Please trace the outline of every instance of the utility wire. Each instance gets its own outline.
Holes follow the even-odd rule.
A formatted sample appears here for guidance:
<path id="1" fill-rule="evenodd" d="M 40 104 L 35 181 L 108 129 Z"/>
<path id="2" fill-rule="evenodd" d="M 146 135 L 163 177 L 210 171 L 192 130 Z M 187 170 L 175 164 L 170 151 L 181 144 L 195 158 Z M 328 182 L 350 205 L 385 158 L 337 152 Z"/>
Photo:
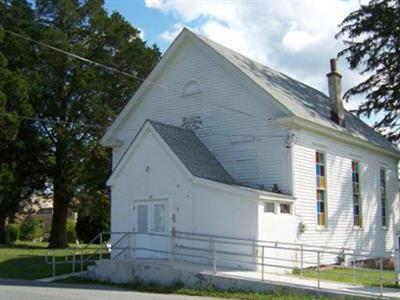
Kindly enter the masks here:
<path id="1" fill-rule="evenodd" d="M 33 39 L 5 28 L 3 27 L 4 31 L 10 34 L 41 46 L 55 51 L 65 55 L 70 56 L 74 58 L 105 69 L 112 72 L 118 73 L 125 76 L 144 82 L 147 79 L 139 77 L 137 72 L 132 73 L 128 73 L 101 63 L 95 61 L 81 56 L 71 52 L 50 45 Z M 164 88 L 169 88 L 159 84 L 155 82 L 148 80 L 152 84 Z"/>
<path id="2" fill-rule="evenodd" d="M 14 118 L 33 121 L 38 122 L 44 122 L 54 124 L 61 124 L 70 125 L 84 127 L 97 128 L 101 128 L 102 126 L 94 124 L 90 124 L 78 122 L 71 122 L 52 119 L 45 118 L 31 117 L 24 116 L 12 113 L 6 113 L 0 112 L 0 116 L 11 116 Z M 261 135 L 247 134 L 229 134 L 221 132 L 206 129 L 202 132 L 199 132 L 199 135 L 208 134 L 206 135 L 225 136 L 243 138 L 245 137 L 250 138 L 278 138 L 284 137 L 284 135 L 274 134 L 269 135 L 265 135 L 259 134 Z"/>
<path id="3" fill-rule="evenodd" d="M 70 56 L 80 60 L 94 65 L 100 67 L 107 69 L 109 71 L 118 73 L 138 80 L 142 82 L 146 81 L 151 84 L 167 90 L 173 91 L 179 95 L 180 92 L 172 88 L 158 83 L 149 79 L 142 78 L 137 75 L 137 71 L 132 74 L 125 72 L 95 61 L 86 58 L 70 52 L 41 42 L 4 28 L 4 31 L 15 36 L 37 44 L 50 49 L 68 56 Z M 238 113 L 246 116 L 255 118 L 264 122 L 267 121 L 263 118 L 247 112 L 245 112 L 239 109 L 235 108 L 206 99 L 201 98 L 196 95 L 190 95 L 200 100 L 208 102 L 218 107 Z"/>
<path id="4" fill-rule="evenodd" d="M 15 32 L 5 28 L 3 28 L 4 31 L 12 35 L 17 37 L 39 45 L 65 55 L 70 56 L 74 58 L 107 70 L 113 72 L 144 82 L 146 81 L 148 83 L 173 92 L 179 95 L 181 93 L 175 89 L 158 83 L 149 79 L 145 79 L 138 76 L 136 71 L 134 74 L 128 73 L 106 65 L 81 56 L 65 50 L 52 46 Z M 195 98 L 201 101 L 205 101 L 214 105 L 221 108 L 232 111 L 245 116 L 260 120 L 260 121 L 264 122 L 268 121 L 266 119 L 230 106 L 218 103 L 217 102 L 202 98 L 197 95 L 191 95 L 191 97 Z M 32 117 L 28 117 L 12 114 L 15 117 L 28 120 L 45 122 L 54 123 L 75 125 L 91 127 L 101 127 L 100 125 L 79 123 L 70 122 L 51 119 L 47 119 Z M 266 137 L 259 135 L 252 135 L 252 137 Z"/>
<path id="5" fill-rule="evenodd" d="M 6 113 L 0 112 L 0 115 L 3 116 L 9 116 L 14 117 L 20 119 L 29 120 L 39 122 L 43 122 L 57 124 L 74 125 L 78 125 L 82 127 L 95 127 L 99 128 L 102 126 L 94 124 L 89 124 L 77 122 L 71 122 L 59 120 L 52 119 L 46 118 L 31 117 L 25 116 L 20 115 L 12 113 Z"/>
<path id="6" fill-rule="evenodd" d="M 133 74 L 128 73 L 103 64 L 78 55 L 61 49 L 44 43 L 39 41 L 34 40 L 30 38 L 20 34 L 7 29 L 3 28 L 4 31 L 10 34 L 26 40 L 39 45 L 46 48 L 50 49 L 63 54 L 91 64 L 105 69 L 112 72 L 118 73 L 122 75 L 130 77 L 130 78 L 139 79 L 137 76 L 137 71 Z"/>

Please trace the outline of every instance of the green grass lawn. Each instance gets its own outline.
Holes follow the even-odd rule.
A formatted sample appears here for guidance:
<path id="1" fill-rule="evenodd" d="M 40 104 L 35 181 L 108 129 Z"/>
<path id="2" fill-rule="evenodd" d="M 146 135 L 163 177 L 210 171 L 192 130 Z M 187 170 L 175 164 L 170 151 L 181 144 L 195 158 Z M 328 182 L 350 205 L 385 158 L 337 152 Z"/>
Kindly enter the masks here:
<path id="1" fill-rule="evenodd" d="M 52 266 L 45 263 L 45 258 L 47 251 L 47 243 L 35 242 L 18 242 L 13 245 L 0 245 L 0 278 L 27 279 L 38 279 L 52 276 Z M 70 273 L 72 270 L 72 263 L 67 264 L 56 264 L 56 275 Z M 54 250 L 56 257 L 56 261 L 59 262 L 65 260 L 65 250 Z M 84 255 L 87 255 L 94 252 L 93 248 L 86 250 Z M 76 272 L 80 270 L 80 264 L 76 264 L 75 268 Z M 68 260 L 72 261 L 72 252 L 70 252 L 70 256 L 68 256 Z M 49 256 L 49 261 L 52 259 Z M 53 249 L 49 252 L 52 253 Z"/>
<path id="2" fill-rule="evenodd" d="M 321 280 L 336 281 L 341 282 L 352 283 L 352 275 L 353 273 L 352 268 L 335 267 L 335 268 L 321 270 L 320 276 Z M 369 286 L 380 286 L 380 278 L 381 274 L 379 270 L 371 269 L 356 269 L 355 274 L 355 283 L 357 284 Z M 397 287 L 395 284 L 395 276 L 394 271 L 389 271 L 383 270 L 383 285 L 387 287 Z M 317 278 L 318 276 L 317 270 L 313 268 L 304 270 L 304 278 Z"/>
<path id="3" fill-rule="evenodd" d="M 45 263 L 45 258 L 47 251 L 47 243 L 19 242 L 13 245 L 0 245 L 0 278 L 28 279 L 28 280 L 44 278 L 52 276 L 52 266 Z M 213 289 L 191 289 L 180 286 L 168 287 L 163 287 L 155 285 L 134 284 L 124 285 L 118 285 L 75 277 L 71 277 L 57 282 L 81 284 L 94 284 L 111 285 L 137 291 L 157 293 L 214 297 L 236 299 L 259 300 L 270 300 L 274 299 L 283 300 L 302 300 L 300 299 L 309 300 L 326 299 L 328 298 L 315 297 L 306 295 L 302 296 L 285 294 L 283 291 L 269 294 L 265 294 L 248 291 L 239 292 L 235 291 L 220 291 Z M 72 264 L 58 264 L 56 267 L 56 274 L 58 275 L 72 272 Z M 65 259 L 63 250 L 55 250 L 57 261 L 61 261 Z M 87 255 L 94 251 L 93 248 L 84 253 Z M 78 271 L 80 266 L 76 264 L 76 270 Z"/>
<path id="4" fill-rule="evenodd" d="M 48 252 L 47 248 L 47 243 L 31 242 L 19 242 L 13 245 L 0 245 L 0 278 L 29 279 L 38 279 L 52 276 L 52 266 L 45 263 L 45 257 Z M 122 285 L 122 287 L 139 291 L 162 293 L 167 293 L 225 298 L 245 299 L 254 300 L 285 299 L 292 300 L 303 299 L 307 300 L 316 299 L 321 299 L 320 297 L 289 295 L 281 292 L 270 294 L 264 294 L 249 292 L 220 291 L 212 289 L 189 289 L 181 286 L 171 287 L 161 287 L 153 285 L 133 284 L 128 285 Z M 321 270 L 320 277 L 323 280 L 345 282 L 352 283 L 352 268 L 335 268 Z M 380 270 L 363 270 L 356 270 L 356 284 L 379 286 L 380 280 L 379 281 Z M 384 285 L 390 287 L 395 287 L 394 271 L 383 271 Z M 56 264 L 56 275 L 70 273 L 72 270 L 72 264 Z M 91 284 L 95 283 L 106 284 L 111 284 L 107 283 L 72 277 L 62 281 L 68 283 L 84 283 Z M 316 269 L 306 269 L 304 272 L 304 278 L 317 278 L 317 273 Z M 65 250 L 54 250 L 58 262 L 65 260 Z M 89 255 L 94 252 L 94 247 L 88 249 L 83 255 Z M 75 268 L 76 272 L 80 270 L 80 264 L 78 263 Z M 67 259 L 72 260 L 71 254 Z"/>
<path id="5" fill-rule="evenodd" d="M 179 285 L 170 287 L 164 287 L 156 285 L 138 283 L 134 284 L 116 284 L 87 279 L 76 277 L 70 277 L 66 279 L 57 281 L 58 282 L 77 284 L 92 284 L 109 285 L 136 291 L 155 293 L 183 295 L 198 296 L 233 299 L 254 300 L 271 300 L 275 299 L 282 300 L 316 300 L 331 299 L 326 297 L 319 297 L 307 295 L 294 295 L 288 294 L 283 291 L 279 291 L 272 293 L 258 293 L 250 291 L 222 291 L 211 288 L 203 289 L 193 289 L 184 287 Z M 334 299 L 353 299 L 348 297 L 337 297 Z"/>

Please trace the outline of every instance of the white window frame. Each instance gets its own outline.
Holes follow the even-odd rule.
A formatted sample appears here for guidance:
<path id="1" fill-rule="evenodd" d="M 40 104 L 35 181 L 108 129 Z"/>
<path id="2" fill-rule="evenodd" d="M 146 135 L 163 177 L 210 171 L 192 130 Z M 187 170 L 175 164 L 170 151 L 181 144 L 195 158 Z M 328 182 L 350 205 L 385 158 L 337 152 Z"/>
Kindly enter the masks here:
<path id="1" fill-rule="evenodd" d="M 165 204 L 165 232 L 168 232 L 170 225 L 170 202 L 168 198 L 154 198 L 140 199 L 141 198 L 133 200 L 132 206 L 135 211 L 136 217 L 132 219 L 132 227 L 136 232 L 138 229 L 138 205 L 147 205 L 148 221 L 148 225 L 147 232 L 154 232 L 154 226 L 155 228 L 154 219 L 154 206 L 159 203 L 161 204 Z"/>
<path id="2" fill-rule="evenodd" d="M 325 196 L 324 202 L 325 214 L 325 224 L 323 225 L 318 224 L 318 209 L 316 212 L 317 217 L 316 228 L 318 230 L 326 230 L 328 227 L 328 175 L 327 160 L 328 156 L 327 151 L 323 149 L 318 148 L 314 150 L 313 163 L 314 176 L 315 196 L 315 202 L 317 203 L 318 199 L 317 198 L 317 190 L 318 188 L 316 182 L 317 177 L 316 166 L 316 153 L 320 153 L 324 155 L 324 160 L 325 182 L 325 188 L 324 192 Z"/>
<path id="3" fill-rule="evenodd" d="M 385 165 L 380 165 L 379 168 L 379 204 L 378 206 L 380 210 L 381 227 L 385 230 L 389 229 L 388 228 L 388 224 L 390 220 L 389 216 L 388 205 L 388 169 Z M 385 191 L 385 224 L 383 224 L 383 213 L 382 215 L 383 209 L 382 205 L 383 203 L 382 198 L 381 175 L 381 170 L 384 170 Z"/>
<path id="4" fill-rule="evenodd" d="M 362 173 L 363 165 L 359 159 L 355 158 L 351 159 L 351 177 L 352 191 L 352 195 L 351 199 L 352 201 L 352 220 L 353 228 L 356 229 L 361 229 L 363 226 L 363 198 L 362 189 L 363 185 L 362 180 Z M 362 225 L 355 225 L 354 222 L 354 198 L 353 177 L 353 173 L 352 166 L 353 162 L 357 163 L 358 165 L 358 170 L 359 180 L 358 182 L 359 186 L 359 190 L 358 194 L 359 198 L 359 212 L 360 224 Z"/>

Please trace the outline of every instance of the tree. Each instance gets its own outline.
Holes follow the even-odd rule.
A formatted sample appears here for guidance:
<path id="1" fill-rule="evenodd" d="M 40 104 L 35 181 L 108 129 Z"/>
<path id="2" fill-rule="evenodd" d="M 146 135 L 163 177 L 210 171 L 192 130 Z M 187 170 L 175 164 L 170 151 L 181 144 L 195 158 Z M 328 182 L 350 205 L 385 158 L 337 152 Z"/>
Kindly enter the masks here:
<path id="1" fill-rule="evenodd" d="M 348 90 L 345 94 L 346 100 L 355 95 L 366 94 L 366 101 L 361 104 L 357 111 L 358 115 L 364 115 L 368 117 L 373 113 L 377 114 L 382 117 L 375 124 L 375 128 L 385 133 L 389 139 L 395 142 L 400 142 L 400 26 L 400 0 L 372 0 L 366 5 L 361 5 L 359 9 L 349 14 L 340 25 L 340 30 L 336 37 L 346 36 L 344 42 L 346 46 L 337 56 L 344 56 L 349 64 L 350 70 L 361 69 L 360 73 L 369 76 L 366 80 Z"/>
<path id="2" fill-rule="evenodd" d="M 106 179 L 111 172 L 110 168 L 111 164 L 110 158 L 111 156 L 109 150 L 103 147 L 98 144 L 97 147 L 93 147 L 90 154 L 86 157 L 85 162 L 84 174 L 80 178 L 80 189 L 81 191 L 77 197 L 77 208 L 78 215 L 76 229 L 78 239 L 84 242 L 88 242 L 100 232 L 109 231 L 110 229 L 110 202 L 109 191 L 106 185 Z"/>
<path id="3" fill-rule="evenodd" d="M 85 197 L 80 198 L 80 203 L 78 211 L 78 216 L 76 226 L 76 232 L 79 240 L 87 243 L 93 239 L 98 233 L 103 232 L 108 232 L 110 229 L 110 203 L 109 198 L 107 194 L 101 191 L 97 191 L 97 193 L 90 194 L 86 194 Z"/>
<path id="4" fill-rule="evenodd" d="M 27 198 L 37 189 L 41 189 L 44 182 L 43 177 L 39 175 L 36 164 L 38 157 L 35 150 L 41 143 L 36 142 L 37 136 L 31 123 L 27 120 L 22 120 L 17 116 L 22 115 L 28 116 L 32 114 L 32 109 L 29 99 L 29 80 L 17 66 L 20 59 L 29 63 L 29 45 L 21 41 L 11 42 L 1 25 L 11 27 L 17 23 L 23 27 L 32 20 L 33 14 L 28 5 L 18 1 L 14 1 L 14 6 L 7 3 L 0 2 L 0 130 L 1 134 L 0 141 L 0 243 L 4 243 L 6 238 L 5 229 L 7 218 L 12 218 L 18 210 L 20 201 Z"/>
<path id="5" fill-rule="evenodd" d="M 93 189 L 84 184 L 82 179 L 87 173 L 85 169 L 93 154 L 99 147 L 99 140 L 115 116 L 141 83 L 137 80 L 108 71 L 40 46 L 35 46 L 35 61 L 31 68 L 35 76 L 35 86 L 31 94 L 36 117 L 56 120 L 56 122 L 37 122 L 39 135 L 47 141 L 49 146 L 46 150 L 46 156 L 50 158 L 45 165 L 53 191 L 54 207 L 49 248 L 67 247 L 66 232 L 67 210 L 73 199 L 83 194 L 93 193 Z M 155 46 L 149 47 L 140 38 L 140 32 L 134 28 L 117 13 L 108 15 L 103 6 L 103 2 L 99 0 L 78 1 L 74 0 L 37 0 L 35 4 L 36 25 L 38 29 L 33 38 L 42 42 L 111 66 L 117 66 L 123 71 L 129 73 L 137 72 L 138 76 L 145 77 L 159 59 L 160 53 Z M 104 184 L 109 172 L 104 172 L 104 162 L 109 162 L 109 156 L 103 154 L 92 166 L 91 172 L 97 173 Z"/>

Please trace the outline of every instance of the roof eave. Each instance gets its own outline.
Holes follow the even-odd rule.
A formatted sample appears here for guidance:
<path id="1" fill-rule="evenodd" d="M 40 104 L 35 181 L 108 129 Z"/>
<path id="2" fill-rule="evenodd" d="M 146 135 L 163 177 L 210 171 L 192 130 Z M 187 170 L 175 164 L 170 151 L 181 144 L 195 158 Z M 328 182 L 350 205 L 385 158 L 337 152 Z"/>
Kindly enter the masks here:
<path id="1" fill-rule="evenodd" d="M 140 98 L 147 90 L 153 83 L 158 75 L 172 55 L 174 54 L 190 31 L 184 28 L 178 36 L 172 43 L 164 54 L 161 59 L 143 82 L 130 100 L 119 114 L 112 124 L 108 129 L 103 136 L 100 141 L 101 145 L 108 147 L 113 147 L 117 145 L 117 144 L 112 138 L 117 129 L 123 124 L 125 119 L 129 114 L 129 113 L 135 106 Z"/>
<path id="2" fill-rule="evenodd" d="M 156 139 L 165 151 L 173 158 L 176 163 L 184 173 L 188 179 L 194 178 L 192 174 L 178 157 L 172 150 L 162 137 L 153 126 L 149 120 L 146 120 L 137 134 L 131 142 L 116 165 L 113 169 L 111 174 L 107 181 L 107 186 L 113 186 L 116 179 L 119 175 L 121 173 L 122 169 L 126 164 L 128 158 L 135 149 L 141 140 L 144 136 L 146 132 L 151 132 Z"/>
<path id="3" fill-rule="evenodd" d="M 293 202 L 296 198 L 291 195 L 280 194 L 248 187 L 243 186 L 239 185 L 225 183 L 213 180 L 195 176 L 193 176 L 191 180 L 195 183 L 224 190 L 230 192 L 236 193 L 244 195 L 250 195 L 255 196 L 255 199 L 264 200 L 278 201 L 285 202 Z"/>
<path id="4" fill-rule="evenodd" d="M 285 117 L 274 120 L 274 123 L 296 128 L 301 128 L 305 129 L 334 138 L 338 140 L 342 141 L 370 149 L 371 150 L 393 157 L 400 160 L 400 151 L 393 150 L 389 150 L 371 143 L 348 133 L 343 128 L 341 132 L 340 129 L 334 130 L 321 124 L 316 125 L 316 123 L 296 116 L 289 117 Z"/>

